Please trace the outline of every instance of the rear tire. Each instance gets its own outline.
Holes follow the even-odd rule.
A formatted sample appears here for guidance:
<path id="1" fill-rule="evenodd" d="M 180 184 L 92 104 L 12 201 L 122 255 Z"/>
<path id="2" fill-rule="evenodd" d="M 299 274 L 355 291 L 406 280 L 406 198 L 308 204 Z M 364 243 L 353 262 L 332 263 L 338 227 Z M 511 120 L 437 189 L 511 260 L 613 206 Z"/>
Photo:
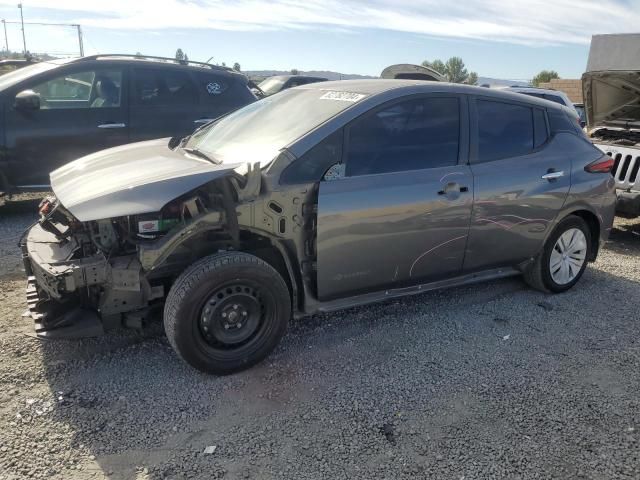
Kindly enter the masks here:
<path id="1" fill-rule="evenodd" d="M 546 292 L 559 293 L 569 290 L 579 281 L 585 270 L 592 251 L 591 236 L 590 230 L 587 224 L 581 217 L 571 215 L 560 221 L 545 243 L 543 250 L 536 258 L 533 264 L 524 274 L 524 279 L 527 284 L 538 290 Z"/>
<path id="2" fill-rule="evenodd" d="M 261 361 L 275 349 L 286 330 L 291 313 L 291 298 L 286 283 L 276 270 L 261 259 L 247 253 L 229 252 L 203 258 L 187 269 L 176 281 L 170 291 L 165 304 L 164 323 L 168 340 L 180 357 L 190 365 L 204 372 L 224 375 L 248 368 Z"/>

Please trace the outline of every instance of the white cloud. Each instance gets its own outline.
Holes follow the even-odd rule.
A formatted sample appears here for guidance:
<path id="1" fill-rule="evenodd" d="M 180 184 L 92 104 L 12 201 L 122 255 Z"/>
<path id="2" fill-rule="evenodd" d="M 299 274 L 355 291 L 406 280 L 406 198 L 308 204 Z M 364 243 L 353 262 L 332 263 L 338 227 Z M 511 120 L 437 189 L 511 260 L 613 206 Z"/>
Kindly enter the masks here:
<path id="1" fill-rule="evenodd" d="M 65 12 L 67 21 L 87 26 L 126 30 L 158 30 L 172 28 L 188 29 L 192 28 L 234 30 L 326 29 L 352 30 L 360 28 L 376 28 L 435 36 L 500 41 L 519 44 L 587 44 L 591 34 L 636 31 L 640 22 L 640 0 L 521 0 L 517 1 L 499 0 L 440 1 L 432 0 L 276 0 L 268 1 L 244 0 L 112 0 L 108 2 L 91 0 L 29 0 L 24 10 L 40 8 Z M 0 0 L 0 5 L 15 6 L 15 0 Z"/>

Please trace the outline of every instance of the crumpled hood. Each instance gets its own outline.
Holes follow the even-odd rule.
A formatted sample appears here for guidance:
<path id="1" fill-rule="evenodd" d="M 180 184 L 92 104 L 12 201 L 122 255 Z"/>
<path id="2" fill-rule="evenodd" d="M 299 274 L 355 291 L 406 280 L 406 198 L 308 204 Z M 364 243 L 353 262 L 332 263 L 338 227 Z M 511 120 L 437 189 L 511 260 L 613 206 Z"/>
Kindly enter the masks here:
<path id="1" fill-rule="evenodd" d="M 640 70 L 620 71 L 610 70 L 584 73 L 582 79 L 585 109 L 588 123 L 590 129 L 607 125 L 626 128 L 640 128 Z"/>
<path id="2" fill-rule="evenodd" d="M 171 150 L 168 146 L 169 139 L 160 139 L 121 146 L 97 152 L 74 161 L 50 173 L 51 184 L 55 195 L 65 208 L 81 221 L 89 221 L 138 214 L 156 212 L 173 199 L 214 179 L 228 174 L 241 164 L 215 165 L 203 159 L 184 154 L 181 149 Z"/>

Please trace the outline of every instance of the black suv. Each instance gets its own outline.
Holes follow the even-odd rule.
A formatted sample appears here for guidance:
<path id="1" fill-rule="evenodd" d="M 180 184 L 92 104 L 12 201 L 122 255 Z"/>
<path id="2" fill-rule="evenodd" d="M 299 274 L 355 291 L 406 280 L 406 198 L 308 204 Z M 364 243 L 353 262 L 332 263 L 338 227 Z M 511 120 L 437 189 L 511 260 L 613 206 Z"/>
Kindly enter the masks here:
<path id="1" fill-rule="evenodd" d="M 0 192 L 38 188 L 49 184 L 49 172 L 73 159 L 107 148 L 133 142 L 164 137 L 187 135 L 200 125 L 256 100 L 249 88 L 245 76 L 232 70 L 203 63 L 178 61 L 166 58 L 119 55 L 98 55 L 86 57 L 42 62 L 0 76 Z"/>

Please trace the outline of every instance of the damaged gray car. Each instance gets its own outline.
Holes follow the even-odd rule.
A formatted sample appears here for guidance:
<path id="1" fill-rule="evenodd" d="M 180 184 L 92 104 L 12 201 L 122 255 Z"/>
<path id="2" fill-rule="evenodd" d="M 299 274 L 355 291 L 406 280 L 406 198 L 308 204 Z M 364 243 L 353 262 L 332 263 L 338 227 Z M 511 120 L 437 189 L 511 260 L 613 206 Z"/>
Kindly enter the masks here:
<path id="1" fill-rule="evenodd" d="M 536 289 L 560 293 L 574 286 L 611 230 L 615 197 L 610 158 L 592 146 L 567 108 L 531 97 L 475 87 L 409 80 L 369 80 L 319 83 L 291 89 L 245 107 L 203 127 L 186 138 L 143 142 L 91 154 L 51 173 L 51 183 L 55 196 L 41 202 L 39 222 L 28 231 L 21 243 L 27 273 L 29 312 L 41 337 L 54 338 L 96 335 L 117 327 L 140 328 L 156 311 L 163 311 L 166 335 L 177 353 L 193 367 L 221 375 L 246 368 L 265 358 L 281 340 L 290 318 L 331 311 L 440 288 L 519 274 Z"/>

